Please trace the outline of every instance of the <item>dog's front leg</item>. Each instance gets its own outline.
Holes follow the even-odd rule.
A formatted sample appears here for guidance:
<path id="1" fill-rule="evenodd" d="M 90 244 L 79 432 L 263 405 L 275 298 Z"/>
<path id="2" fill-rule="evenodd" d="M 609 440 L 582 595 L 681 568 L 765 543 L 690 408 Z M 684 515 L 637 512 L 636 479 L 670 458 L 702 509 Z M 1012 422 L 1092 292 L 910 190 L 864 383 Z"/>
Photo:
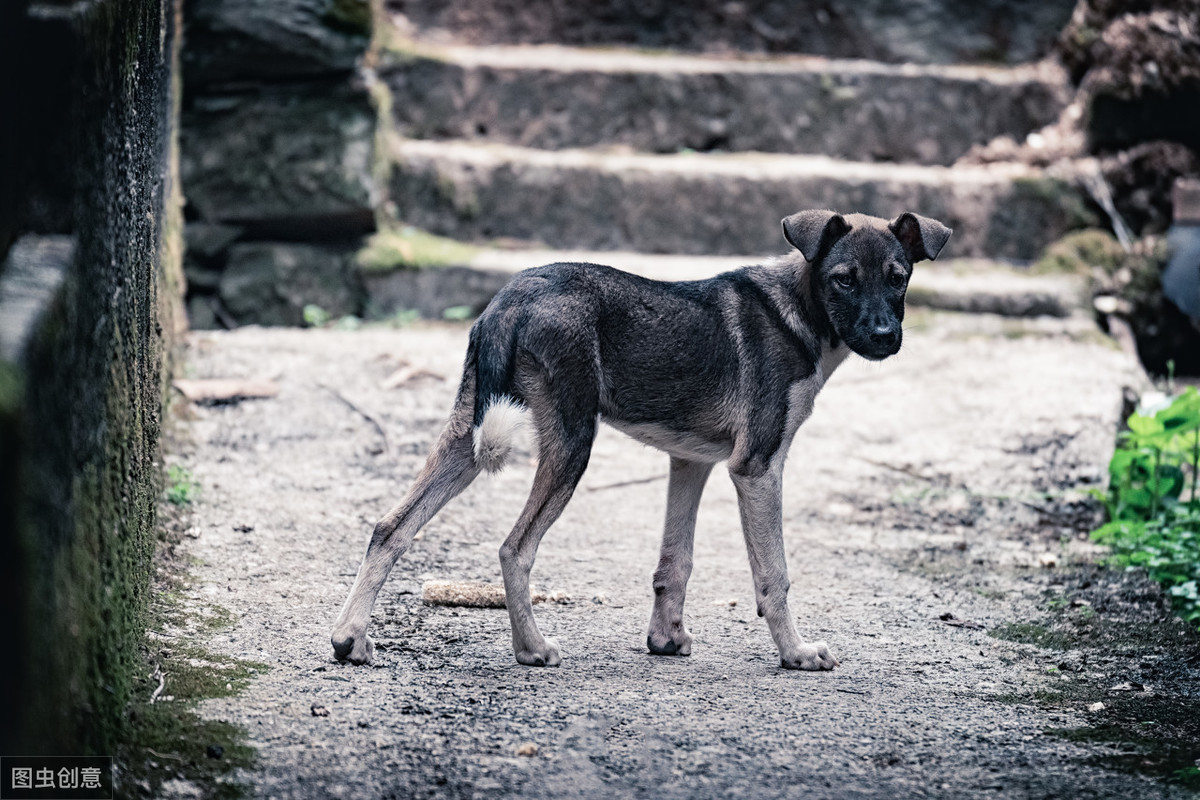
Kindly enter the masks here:
<path id="1" fill-rule="evenodd" d="M 730 472 L 738 494 L 741 519 L 755 586 L 755 597 L 759 616 L 765 617 L 770 631 L 779 650 L 782 667 L 790 669 L 827 670 L 839 665 L 824 642 L 806 643 L 800 638 L 787 603 L 789 584 L 782 530 L 781 485 L 782 464 L 756 469 L 749 464 L 739 468 L 731 465 Z"/>
<path id="2" fill-rule="evenodd" d="M 647 641 L 649 652 L 659 655 L 690 655 L 692 639 L 683 622 L 683 610 L 686 593 L 686 585 L 692 571 L 694 531 L 698 507 L 705 484 L 713 467 L 711 463 L 694 462 L 671 457 L 666 518 L 658 566 L 652 579 L 655 597 Z"/>

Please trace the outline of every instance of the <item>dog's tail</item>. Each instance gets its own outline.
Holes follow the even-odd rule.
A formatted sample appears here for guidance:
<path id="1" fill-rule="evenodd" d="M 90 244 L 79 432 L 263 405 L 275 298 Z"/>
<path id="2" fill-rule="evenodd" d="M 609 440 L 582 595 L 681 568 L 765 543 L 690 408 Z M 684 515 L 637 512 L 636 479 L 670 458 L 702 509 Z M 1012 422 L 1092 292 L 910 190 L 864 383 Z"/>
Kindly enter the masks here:
<path id="1" fill-rule="evenodd" d="M 489 401 L 481 421 L 473 429 L 474 456 L 477 465 L 491 473 L 497 472 L 504 466 L 511 449 L 513 437 L 524 422 L 525 407 L 508 395 L 494 395 Z"/>
<path id="2" fill-rule="evenodd" d="M 472 435 L 474 457 L 477 465 L 491 473 L 501 471 L 511 450 L 513 438 L 525 420 L 525 407 L 512 397 L 514 337 L 501 335 L 482 317 L 472 332 L 470 349 L 474 355 L 476 376 Z"/>

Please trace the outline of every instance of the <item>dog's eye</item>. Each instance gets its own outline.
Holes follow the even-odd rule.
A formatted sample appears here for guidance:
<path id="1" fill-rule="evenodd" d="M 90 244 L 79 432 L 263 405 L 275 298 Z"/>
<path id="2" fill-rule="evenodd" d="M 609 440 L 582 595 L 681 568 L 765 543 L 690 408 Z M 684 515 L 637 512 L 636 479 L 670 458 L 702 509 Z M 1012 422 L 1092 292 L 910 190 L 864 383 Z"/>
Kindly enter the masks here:
<path id="1" fill-rule="evenodd" d="M 847 289 L 853 287 L 853 276 L 848 273 L 834 275 L 834 282 L 841 287 Z"/>
<path id="2" fill-rule="evenodd" d="M 889 281 L 893 287 L 901 287 L 905 285 L 906 281 L 906 274 L 899 272 L 891 272 L 889 275 Z"/>

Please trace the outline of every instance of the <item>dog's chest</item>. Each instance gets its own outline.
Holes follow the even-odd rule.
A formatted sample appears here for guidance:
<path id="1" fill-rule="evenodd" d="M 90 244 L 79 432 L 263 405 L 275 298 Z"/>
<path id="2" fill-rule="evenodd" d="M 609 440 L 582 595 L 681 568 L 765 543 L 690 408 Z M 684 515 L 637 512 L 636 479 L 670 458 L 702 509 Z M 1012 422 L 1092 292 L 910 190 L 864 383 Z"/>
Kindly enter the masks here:
<path id="1" fill-rule="evenodd" d="M 664 422 L 630 422 L 615 416 L 603 416 L 604 422 L 638 441 L 682 459 L 713 463 L 728 459 L 735 448 L 738 430 L 747 432 L 769 415 L 756 408 L 749 393 L 743 392 L 737 397 L 729 398 L 723 411 L 714 410 L 708 425 L 690 429 Z M 786 402 L 786 415 L 781 419 L 777 416 L 772 424 L 782 427 L 781 436 L 785 452 L 797 430 L 812 413 L 816 397 L 833 371 L 842 363 L 849 351 L 844 346 L 824 349 L 822 360 L 812 375 L 788 386 Z M 776 438 L 769 436 L 753 437 L 769 440 Z"/>
<path id="2" fill-rule="evenodd" d="M 821 360 L 812 376 L 794 383 L 789 387 L 786 419 L 783 432 L 784 452 L 789 447 L 792 439 L 799 428 L 812 414 L 816 398 L 830 376 L 845 359 L 850 349 L 844 345 L 840 345 L 834 349 L 827 346 L 823 349 Z"/>

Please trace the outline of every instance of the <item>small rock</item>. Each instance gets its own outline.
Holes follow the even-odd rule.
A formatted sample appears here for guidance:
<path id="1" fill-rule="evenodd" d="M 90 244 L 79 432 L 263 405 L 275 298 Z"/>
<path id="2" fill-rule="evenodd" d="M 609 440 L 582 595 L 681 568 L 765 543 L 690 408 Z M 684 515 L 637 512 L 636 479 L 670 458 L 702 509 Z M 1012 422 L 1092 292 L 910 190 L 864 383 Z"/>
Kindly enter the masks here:
<path id="1" fill-rule="evenodd" d="M 1058 563 L 1058 559 L 1055 554 L 1047 552 L 1048 553 L 1043 553 L 1038 556 L 1038 565 L 1044 568 L 1051 568 L 1056 567 Z"/>
<path id="2" fill-rule="evenodd" d="M 1103 702 L 1097 702 L 1088 706 L 1088 711 L 1093 712 L 1103 711 L 1106 707 Z"/>
<path id="3" fill-rule="evenodd" d="M 323 705 L 313 704 L 311 707 L 311 714 L 315 717 L 327 717 L 330 715 L 330 711 Z"/>
<path id="4" fill-rule="evenodd" d="M 843 517 L 853 515 L 855 511 L 854 507 L 846 503 L 840 502 L 832 502 L 827 505 L 826 512 L 831 515 Z"/>
<path id="5" fill-rule="evenodd" d="M 1109 692 L 1150 692 L 1150 686 L 1136 682 L 1126 681 L 1110 687 L 1108 689 Z"/>
<path id="6" fill-rule="evenodd" d="M 539 754 L 539 747 L 537 744 L 530 742 L 525 742 L 518 746 L 515 753 L 519 756 L 533 757 Z"/>
<path id="7" fill-rule="evenodd" d="M 200 798 L 204 796 L 204 791 L 196 784 L 189 781 L 177 778 L 172 778 L 163 782 L 160 791 L 159 796 L 166 796 L 178 798 Z"/>

